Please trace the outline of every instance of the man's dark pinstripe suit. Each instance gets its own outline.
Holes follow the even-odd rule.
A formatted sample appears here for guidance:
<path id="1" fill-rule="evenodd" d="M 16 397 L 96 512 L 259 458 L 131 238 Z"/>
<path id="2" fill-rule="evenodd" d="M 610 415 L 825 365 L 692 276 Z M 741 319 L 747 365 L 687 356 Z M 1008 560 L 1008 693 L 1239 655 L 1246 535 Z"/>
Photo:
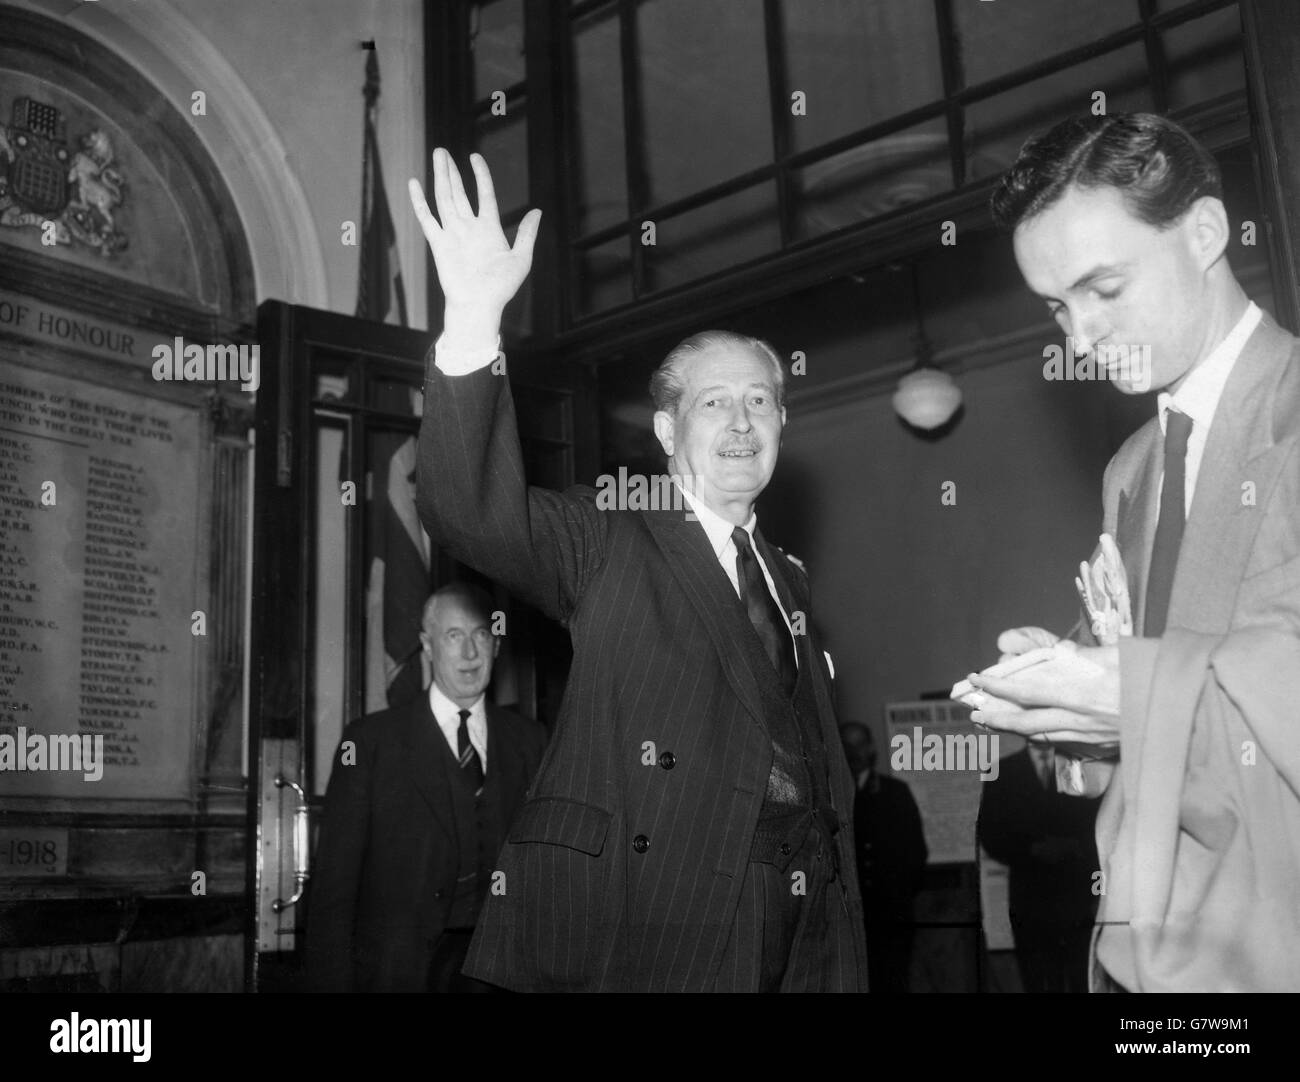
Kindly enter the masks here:
<path id="1" fill-rule="evenodd" d="M 761 906 L 745 897 L 751 847 L 773 757 L 768 718 L 791 705 L 699 523 L 679 511 L 607 511 L 596 508 L 593 489 L 552 492 L 525 485 L 512 401 L 505 378 L 486 369 L 450 378 L 435 367 L 430 353 L 419 448 L 418 505 L 424 526 L 437 543 L 566 625 L 574 643 L 574 659 L 558 725 L 498 862 L 505 888 L 486 901 L 464 972 L 515 990 L 686 991 L 756 987 L 758 962 L 727 949 L 732 936 L 761 940 Z M 832 752 L 829 774 L 842 875 L 830 889 L 828 942 L 796 944 L 782 988 L 865 989 L 865 942 L 852 845 L 853 782 L 841 754 L 826 663 L 810 632 L 797 637 L 800 666 L 813 677 L 823 742 Z M 806 577 L 755 534 L 787 613 L 810 611 Z"/>

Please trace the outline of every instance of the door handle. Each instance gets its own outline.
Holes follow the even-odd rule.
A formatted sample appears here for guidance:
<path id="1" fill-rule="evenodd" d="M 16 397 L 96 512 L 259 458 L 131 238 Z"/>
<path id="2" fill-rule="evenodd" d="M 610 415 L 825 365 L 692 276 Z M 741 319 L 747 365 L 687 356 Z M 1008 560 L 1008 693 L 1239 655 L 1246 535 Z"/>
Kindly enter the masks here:
<path id="1" fill-rule="evenodd" d="M 309 808 L 306 794 L 302 786 L 279 772 L 273 781 L 276 788 L 291 787 L 297 796 L 298 804 L 294 812 L 294 894 L 288 899 L 275 898 L 271 904 L 272 912 L 278 914 L 296 905 L 302 899 L 309 876 Z"/>

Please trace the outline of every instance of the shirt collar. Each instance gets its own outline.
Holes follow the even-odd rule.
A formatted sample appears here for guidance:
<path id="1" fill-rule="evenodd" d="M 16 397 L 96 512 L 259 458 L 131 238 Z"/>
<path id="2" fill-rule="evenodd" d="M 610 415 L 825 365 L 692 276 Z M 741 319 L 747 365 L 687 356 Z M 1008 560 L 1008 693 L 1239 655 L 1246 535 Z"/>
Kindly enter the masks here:
<path id="1" fill-rule="evenodd" d="M 448 718 L 459 719 L 459 712 L 462 708 L 444 694 L 434 681 L 430 684 L 429 695 L 430 708 L 436 720 L 442 718 Z M 485 695 L 481 694 L 477 700 L 469 708 L 471 716 L 483 712 Z"/>
<path id="2" fill-rule="evenodd" d="M 1187 415 L 1202 433 L 1208 432 L 1224 388 L 1234 366 L 1245 344 L 1261 320 L 1262 312 L 1252 300 L 1239 321 L 1224 339 L 1188 375 L 1175 393 L 1163 391 L 1158 394 L 1158 415 L 1162 430 L 1166 430 L 1166 416 L 1168 409 L 1173 408 Z"/>
<path id="3" fill-rule="evenodd" d="M 732 542 L 732 534 L 735 526 L 705 505 L 703 501 L 696 498 L 674 479 L 674 483 L 680 490 L 688 506 L 704 528 L 717 558 L 721 560 L 728 544 Z M 751 515 L 742 528 L 749 534 L 752 546 L 754 531 L 756 527 L 756 512 L 751 511 Z"/>

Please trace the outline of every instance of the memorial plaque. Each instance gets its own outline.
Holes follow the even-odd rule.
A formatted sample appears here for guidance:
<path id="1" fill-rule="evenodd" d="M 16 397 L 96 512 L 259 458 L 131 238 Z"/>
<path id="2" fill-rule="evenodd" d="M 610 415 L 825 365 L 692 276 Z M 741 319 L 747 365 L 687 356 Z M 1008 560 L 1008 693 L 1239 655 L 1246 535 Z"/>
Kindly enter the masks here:
<path id="1" fill-rule="evenodd" d="M 0 878 L 43 877 L 66 876 L 68 865 L 69 833 L 68 829 L 31 828 L 0 828 Z"/>
<path id="2" fill-rule="evenodd" d="M 197 652 L 204 639 L 192 634 L 192 612 L 203 609 L 201 568 L 202 424 L 198 410 L 0 361 L 0 796 L 174 800 L 191 797 L 196 721 L 199 709 Z"/>

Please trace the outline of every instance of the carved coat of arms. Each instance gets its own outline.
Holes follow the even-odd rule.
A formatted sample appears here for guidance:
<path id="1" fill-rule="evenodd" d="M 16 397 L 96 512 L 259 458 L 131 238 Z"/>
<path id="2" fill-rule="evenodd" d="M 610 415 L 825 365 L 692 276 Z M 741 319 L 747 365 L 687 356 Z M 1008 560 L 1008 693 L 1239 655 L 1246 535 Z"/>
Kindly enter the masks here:
<path id="1" fill-rule="evenodd" d="M 114 161 L 114 152 L 108 134 L 96 128 L 80 136 L 76 151 L 68 146 L 65 120 L 55 107 L 26 97 L 14 100 L 10 126 L 0 125 L 0 227 L 38 229 L 45 244 L 84 244 L 109 257 L 126 248 L 128 241 L 114 218 L 125 197 L 126 184 Z"/>

